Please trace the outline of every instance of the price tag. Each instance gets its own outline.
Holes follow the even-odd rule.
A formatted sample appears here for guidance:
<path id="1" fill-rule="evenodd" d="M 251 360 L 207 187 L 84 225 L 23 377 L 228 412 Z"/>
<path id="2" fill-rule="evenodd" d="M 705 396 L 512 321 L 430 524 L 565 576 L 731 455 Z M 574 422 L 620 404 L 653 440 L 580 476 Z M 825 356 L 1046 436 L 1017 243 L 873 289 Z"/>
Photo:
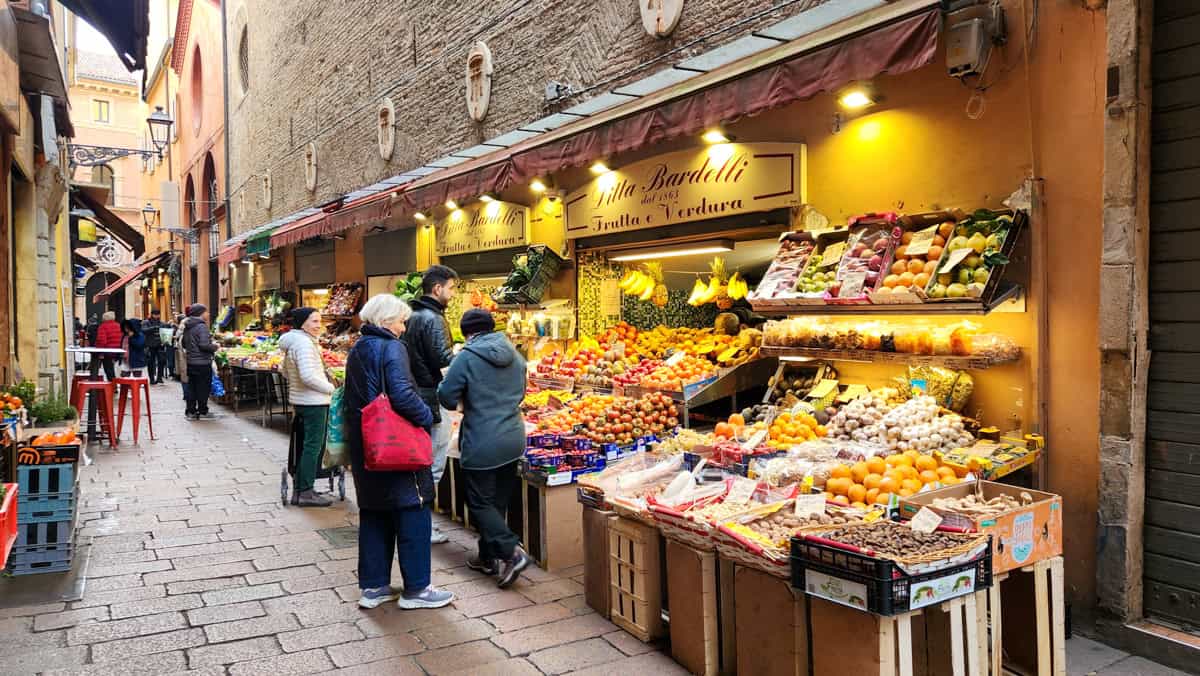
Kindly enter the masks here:
<path id="1" fill-rule="evenodd" d="M 867 386 L 860 384 L 850 384 L 845 391 L 844 391 L 835 399 L 840 402 L 849 402 L 861 396 L 868 394 L 870 390 Z"/>
<path id="2" fill-rule="evenodd" d="M 768 430 L 764 429 L 760 429 L 741 445 L 744 450 L 751 451 L 758 447 L 767 436 Z"/>
<path id="3" fill-rule="evenodd" d="M 915 532 L 932 533 L 942 523 L 942 517 L 932 510 L 927 507 L 922 507 L 910 522 L 910 526 Z"/>
<path id="4" fill-rule="evenodd" d="M 744 505 L 749 501 L 757 487 L 757 482 L 750 479 L 740 477 L 735 480 L 728 493 L 724 501 L 726 504 L 737 505 Z"/>
<path id="5" fill-rule="evenodd" d="M 668 366 L 674 366 L 680 363 L 688 354 L 684 351 L 681 350 L 674 353 L 668 358 L 663 362 Z"/>
<path id="6" fill-rule="evenodd" d="M 807 494 L 797 495 L 795 499 L 795 515 L 802 518 L 816 515 L 824 513 L 826 505 L 825 497 L 823 493 Z"/>
<path id="7" fill-rule="evenodd" d="M 867 513 L 863 518 L 864 522 L 870 523 L 875 521 L 882 517 L 884 513 L 883 510 L 877 509 Z"/>
<path id="8" fill-rule="evenodd" d="M 547 486 L 557 486 L 569 484 L 572 480 L 572 472 L 568 471 L 563 472 L 558 472 L 547 476 L 547 480 L 546 482 Z"/>
<path id="9" fill-rule="evenodd" d="M 818 265 L 820 267 L 827 267 L 836 263 L 842 258 L 847 247 L 847 242 L 843 241 L 830 244 L 824 251 Z"/>
<path id="10" fill-rule="evenodd" d="M 806 395 L 810 398 L 819 400 L 823 399 L 833 392 L 838 387 L 838 381 L 834 379 L 823 379 Z"/>
<path id="11" fill-rule="evenodd" d="M 939 274 L 949 273 L 968 256 L 976 252 L 970 247 L 965 247 L 949 253 L 946 258 L 946 261 L 939 270 Z"/>
<path id="12" fill-rule="evenodd" d="M 922 256 L 928 253 L 934 237 L 937 233 L 937 226 L 933 226 L 915 233 L 907 246 L 906 250 L 907 256 Z"/>
<path id="13" fill-rule="evenodd" d="M 845 273 L 842 280 L 842 285 L 839 291 L 838 297 L 843 298 L 851 298 L 861 296 L 866 282 L 868 271 L 863 270 Z"/>

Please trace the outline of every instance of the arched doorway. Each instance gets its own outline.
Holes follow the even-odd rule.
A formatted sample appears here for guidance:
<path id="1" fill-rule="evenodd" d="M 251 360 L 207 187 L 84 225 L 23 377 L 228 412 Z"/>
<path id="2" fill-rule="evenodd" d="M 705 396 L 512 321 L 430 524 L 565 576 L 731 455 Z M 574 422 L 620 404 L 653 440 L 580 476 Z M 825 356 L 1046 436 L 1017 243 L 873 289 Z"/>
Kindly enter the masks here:
<path id="1" fill-rule="evenodd" d="M 203 198 L 200 212 L 208 230 L 201 235 L 206 238 L 206 246 L 201 247 L 203 260 L 197 262 L 198 267 L 203 265 L 207 271 L 205 278 L 205 288 L 198 290 L 197 297 L 202 298 L 215 315 L 218 307 L 218 263 L 212 258 L 216 256 L 219 245 L 218 225 L 214 220 L 213 216 L 219 195 L 214 159 L 211 153 L 206 153 L 202 171 L 201 191 Z"/>
<path id="2" fill-rule="evenodd" d="M 90 323 L 94 320 L 98 322 L 103 312 L 111 310 L 115 312 L 118 319 L 123 319 L 126 315 L 124 289 L 120 290 L 103 299 L 99 303 L 95 302 L 95 295 L 114 282 L 119 278 L 116 273 L 105 271 L 98 271 L 89 278 L 85 285 L 85 314 L 82 320 L 86 323 Z"/>

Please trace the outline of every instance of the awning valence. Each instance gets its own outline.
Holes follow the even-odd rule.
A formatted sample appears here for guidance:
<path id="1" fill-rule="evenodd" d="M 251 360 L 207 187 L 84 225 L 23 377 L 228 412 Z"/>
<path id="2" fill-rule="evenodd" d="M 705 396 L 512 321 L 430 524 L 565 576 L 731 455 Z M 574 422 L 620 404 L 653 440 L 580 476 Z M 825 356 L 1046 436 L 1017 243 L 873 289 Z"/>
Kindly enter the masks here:
<path id="1" fill-rule="evenodd" d="M 125 67 L 131 72 L 146 69 L 147 39 L 150 30 L 149 7 L 149 0 L 125 0 L 118 2 L 111 0 L 59 0 L 65 7 L 84 20 L 107 38 Z"/>
<path id="2" fill-rule="evenodd" d="M 252 255 L 265 254 L 269 252 L 270 248 L 272 230 L 268 230 L 246 239 L 244 246 L 246 255 Z"/>
<path id="3" fill-rule="evenodd" d="M 383 194 L 362 199 L 358 205 L 351 204 L 331 213 L 318 213 L 277 230 L 270 238 L 270 248 L 276 248 L 325 235 L 332 235 L 357 226 L 377 224 L 388 219 L 392 213 L 393 193 Z"/>
<path id="4" fill-rule="evenodd" d="M 93 298 L 93 303 L 98 303 L 120 289 L 139 278 L 165 258 L 170 255 L 170 252 L 164 252 L 136 266 L 130 271 L 97 293 Z"/>
<path id="5" fill-rule="evenodd" d="M 245 247 L 239 243 L 225 248 L 220 251 L 218 257 L 219 265 L 225 266 L 241 259 L 246 253 Z"/>

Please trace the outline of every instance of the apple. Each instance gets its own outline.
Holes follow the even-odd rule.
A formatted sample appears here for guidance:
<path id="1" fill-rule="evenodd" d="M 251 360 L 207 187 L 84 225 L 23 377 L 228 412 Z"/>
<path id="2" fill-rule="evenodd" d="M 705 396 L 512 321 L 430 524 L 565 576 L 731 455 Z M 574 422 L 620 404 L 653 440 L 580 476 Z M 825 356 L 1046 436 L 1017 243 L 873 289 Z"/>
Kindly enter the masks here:
<path id="1" fill-rule="evenodd" d="M 876 254 L 870 257 L 868 264 L 869 269 L 873 271 L 879 271 L 882 266 L 883 259 L 882 256 Z"/>
<path id="2" fill-rule="evenodd" d="M 960 283 L 956 283 L 948 286 L 946 290 L 946 297 L 953 298 L 964 298 L 967 294 L 967 285 Z"/>
<path id="3" fill-rule="evenodd" d="M 973 277 L 974 282 L 982 284 L 986 284 L 990 276 L 989 271 L 983 267 L 979 267 L 974 270 Z"/>
<path id="4" fill-rule="evenodd" d="M 930 298 L 944 298 L 947 294 L 947 288 L 944 284 L 937 283 L 932 286 L 929 291 L 928 294 Z"/>

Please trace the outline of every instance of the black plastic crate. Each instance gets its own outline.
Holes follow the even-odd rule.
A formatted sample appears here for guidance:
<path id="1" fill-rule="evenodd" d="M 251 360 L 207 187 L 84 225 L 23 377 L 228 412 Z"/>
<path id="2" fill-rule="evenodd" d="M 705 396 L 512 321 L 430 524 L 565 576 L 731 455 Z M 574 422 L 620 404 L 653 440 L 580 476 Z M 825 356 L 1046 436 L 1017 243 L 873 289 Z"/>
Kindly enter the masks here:
<path id="1" fill-rule="evenodd" d="M 989 535 L 987 546 L 979 556 L 970 561 L 915 575 L 908 575 L 893 561 L 874 557 L 796 537 L 791 540 L 792 587 L 808 594 L 877 614 L 890 616 L 915 610 L 990 587 L 992 583 L 991 544 Z M 807 571 L 821 576 L 821 580 L 812 580 L 816 590 L 809 590 Z M 859 595 L 865 589 L 865 598 Z"/>

